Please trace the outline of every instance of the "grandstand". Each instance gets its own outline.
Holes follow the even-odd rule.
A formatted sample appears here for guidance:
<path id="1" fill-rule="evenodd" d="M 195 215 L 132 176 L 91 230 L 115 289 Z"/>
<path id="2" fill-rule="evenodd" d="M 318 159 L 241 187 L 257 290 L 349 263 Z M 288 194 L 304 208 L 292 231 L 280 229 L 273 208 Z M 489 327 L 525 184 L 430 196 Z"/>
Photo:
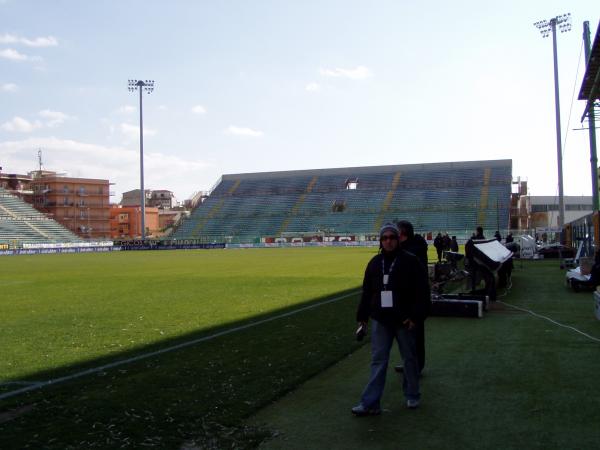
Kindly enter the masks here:
<path id="1" fill-rule="evenodd" d="M 39 212 L 31 206 L 17 197 L 10 194 L 5 190 L 0 187 L 0 243 L 11 244 L 13 247 L 16 241 L 19 245 L 31 243 L 58 243 L 81 242 L 81 239 L 54 220 Z"/>
<path id="2" fill-rule="evenodd" d="M 448 231 L 466 237 L 478 224 L 489 230 L 508 229 L 512 171 L 512 160 L 480 161 L 306 170 L 223 175 L 206 200 L 192 211 L 191 217 L 182 223 L 172 238 L 179 239 L 203 239 L 212 240 L 223 238 L 249 242 L 272 237 L 326 233 L 332 235 L 367 235 L 376 233 L 382 223 L 402 219 L 411 220 L 417 231 L 426 232 Z"/>

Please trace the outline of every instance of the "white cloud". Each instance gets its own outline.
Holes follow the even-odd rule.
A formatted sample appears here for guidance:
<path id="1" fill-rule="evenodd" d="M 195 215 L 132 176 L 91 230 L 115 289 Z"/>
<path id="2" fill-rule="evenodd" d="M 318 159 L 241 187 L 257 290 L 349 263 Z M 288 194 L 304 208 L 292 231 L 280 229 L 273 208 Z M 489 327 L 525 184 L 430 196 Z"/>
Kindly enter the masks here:
<path id="1" fill-rule="evenodd" d="M 305 90 L 309 92 L 316 92 L 320 90 L 321 88 L 321 87 L 318 83 L 312 82 L 305 86 Z"/>
<path id="2" fill-rule="evenodd" d="M 54 127 L 63 123 L 69 119 L 74 119 L 74 117 L 68 115 L 62 112 L 58 111 L 54 111 L 46 109 L 39 112 L 38 115 L 46 120 L 45 125 L 49 127 Z"/>
<path id="3" fill-rule="evenodd" d="M 25 61 L 29 59 L 30 59 L 27 55 L 19 53 L 18 51 L 10 48 L 6 49 L 0 50 L 0 57 L 11 60 L 16 61 Z"/>
<path id="4" fill-rule="evenodd" d="M 42 126 L 41 122 L 37 121 L 31 122 L 19 116 L 15 116 L 14 118 L 7 122 L 3 123 L 0 127 L 3 131 L 14 132 L 28 133 L 33 132 L 35 129 L 43 127 Z"/>
<path id="5" fill-rule="evenodd" d="M 51 36 L 41 37 L 37 37 L 33 39 L 30 39 L 10 34 L 0 35 L 0 44 L 21 44 L 30 47 L 50 47 L 58 45 L 58 41 L 55 37 Z"/>
<path id="6" fill-rule="evenodd" d="M 113 189 L 119 193 L 139 187 L 139 151 L 134 145 L 130 148 L 126 146 L 116 146 L 112 147 L 53 137 L 41 137 L 21 140 L 0 142 L 0 153 L 3 157 L 2 164 L 5 172 L 24 173 L 34 170 L 35 158 L 38 148 L 42 148 L 45 168 L 59 172 L 65 172 L 70 176 L 106 179 L 117 184 Z M 199 160 L 188 160 L 176 155 L 159 152 L 145 151 L 145 165 L 146 187 L 152 189 L 164 189 L 174 190 L 178 198 L 184 198 L 192 192 L 198 190 L 197 181 L 198 173 L 209 167 L 209 163 Z M 111 202 L 119 202 L 120 196 L 111 197 Z"/>
<path id="7" fill-rule="evenodd" d="M 340 68 L 330 69 L 320 69 L 319 72 L 322 76 L 349 78 L 355 80 L 362 80 L 371 77 L 372 73 L 370 69 L 364 66 L 359 66 L 349 69 Z"/>
<path id="8" fill-rule="evenodd" d="M 44 60 L 38 56 L 30 56 L 19 52 L 11 48 L 10 48 L 0 50 L 0 58 L 2 58 L 14 61 L 22 61 L 41 62 Z"/>
<path id="9" fill-rule="evenodd" d="M 122 123 L 119 125 L 119 129 L 124 136 L 128 139 L 131 140 L 139 138 L 139 125 L 134 125 L 127 123 Z M 156 130 L 144 126 L 144 137 L 148 137 L 156 135 Z"/>
<path id="10" fill-rule="evenodd" d="M 196 105 L 192 107 L 191 110 L 192 113 L 201 115 L 206 114 L 207 111 L 205 107 L 201 105 Z"/>
<path id="11" fill-rule="evenodd" d="M 21 42 L 27 46 L 32 47 L 50 47 L 59 45 L 57 39 L 52 36 L 45 37 L 38 37 L 32 40 L 24 38 L 21 39 Z"/>
<path id="12" fill-rule="evenodd" d="M 260 131 L 245 127 L 229 126 L 226 131 L 228 133 L 234 135 L 252 137 L 261 137 L 265 134 L 261 131 Z"/>
<path id="13" fill-rule="evenodd" d="M 157 110 L 164 111 L 168 110 L 168 107 L 165 105 L 159 105 L 157 108 Z"/>
<path id="14" fill-rule="evenodd" d="M 12 83 L 5 83 L 0 86 L 0 90 L 1 90 L 4 92 L 9 92 L 13 93 L 18 91 L 18 87 L 16 84 Z"/>
<path id="15" fill-rule="evenodd" d="M 138 110 L 137 109 L 135 106 L 129 105 L 121 105 L 116 111 L 117 113 L 122 114 L 130 114 Z"/>
<path id="16" fill-rule="evenodd" d="M 45 127 L 51 128 L 63 124 L 66 120 L 75 119 L 75 116 L 70 116 L 62 112 L 47 109 L 45 110 L 39 111 L 38 116 L 45 120 L 42 121 L 38 120 L 30 121 L 21 117 L 17 116 L 1 125 L 1 129 L 5 131 L 29 133 L 37 129 Z"/>

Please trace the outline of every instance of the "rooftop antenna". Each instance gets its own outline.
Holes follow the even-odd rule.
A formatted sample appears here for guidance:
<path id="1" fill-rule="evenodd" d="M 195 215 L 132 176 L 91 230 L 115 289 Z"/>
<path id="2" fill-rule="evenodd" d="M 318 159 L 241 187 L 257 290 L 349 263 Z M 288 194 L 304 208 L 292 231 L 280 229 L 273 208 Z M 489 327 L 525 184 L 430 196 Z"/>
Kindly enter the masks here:
<path id="1" fill-rule="evenodd" d="M 38 158 L 39 170 L 41 176 L 41 174 L 43 165 L 42 160 L 42 148 L 38 149 Z"/>

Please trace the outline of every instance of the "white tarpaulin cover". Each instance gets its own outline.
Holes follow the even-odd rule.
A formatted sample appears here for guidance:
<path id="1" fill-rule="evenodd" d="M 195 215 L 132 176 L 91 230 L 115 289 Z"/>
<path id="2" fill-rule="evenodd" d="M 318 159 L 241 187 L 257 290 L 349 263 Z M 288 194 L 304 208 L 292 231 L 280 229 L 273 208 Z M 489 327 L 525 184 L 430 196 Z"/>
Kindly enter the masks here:
<path id="1" fill-rule="evenodd" d="M 587 281 L 592 277 L 589 275 L 583 275 L 581 272 L 580 267 L 577 267 L 577 268 L 567 271 L 566 276 L 567 279 L 575 279 L 583 281 Z"/>
<path id="2" fill-rule="evenodd" d="M 495 239 L 490 241 L 479 243 L 474 243 L 475 247 L 491 260 L 501 264 L 507 261 L 514 254 L 510 251 L 503 245 Z"/>

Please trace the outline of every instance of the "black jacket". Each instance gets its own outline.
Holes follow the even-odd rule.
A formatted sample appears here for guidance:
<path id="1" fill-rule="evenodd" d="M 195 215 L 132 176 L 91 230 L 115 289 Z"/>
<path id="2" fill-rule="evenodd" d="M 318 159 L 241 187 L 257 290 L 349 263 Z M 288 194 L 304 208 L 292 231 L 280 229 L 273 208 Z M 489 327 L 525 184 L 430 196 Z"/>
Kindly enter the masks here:
<path id="1" fill-rule="evenodd" d="M 599 285 L 600 285 L 600 263 L 596 262 L 593 266 L 591 270 L 590 275 L 589 284 L 595 287 Z"/>
<path id="2" fill-rule="evenodd" d="M 400 248 L 416 256 L 424 267 L 427 268 L 428 264 L 428 258 L 427 251 L 428 245 L 425 239 L 420 235 L 416 235 L 408 239 L 403 242 L 400 242 Z"/>
<path id="3" fill-rule="evenodd" d="M 362 296 L 357 312 L 357 322 L 366 322 L 370 317 L 386 325 L 397 326 L 401 325 L 404 320 L 410 319 L 414 322 L 421 322 L 427 317 L 431 305 L 430 290 L 427 270 L 414 255 L 403 250 L 399 250 L 395 255 L 397 258 L 392 271 L 389 275 L 388 289 L 392 291 L 393 301 L 393 308 L 381 308 L 381 293 L 383 286 L 382 262 L 384 258 L 383 254 L 379 254 L 372 258 L 365 271 Z M 386 258 L 386 272 L 388 271 L 393 258 Z"/>
<path id="4" fill-rule="evenodd" d="M 459 246 L 457 240 L 452 239 L 450 249 L 453 252 L 458 252 L 459 250 Z"/>

